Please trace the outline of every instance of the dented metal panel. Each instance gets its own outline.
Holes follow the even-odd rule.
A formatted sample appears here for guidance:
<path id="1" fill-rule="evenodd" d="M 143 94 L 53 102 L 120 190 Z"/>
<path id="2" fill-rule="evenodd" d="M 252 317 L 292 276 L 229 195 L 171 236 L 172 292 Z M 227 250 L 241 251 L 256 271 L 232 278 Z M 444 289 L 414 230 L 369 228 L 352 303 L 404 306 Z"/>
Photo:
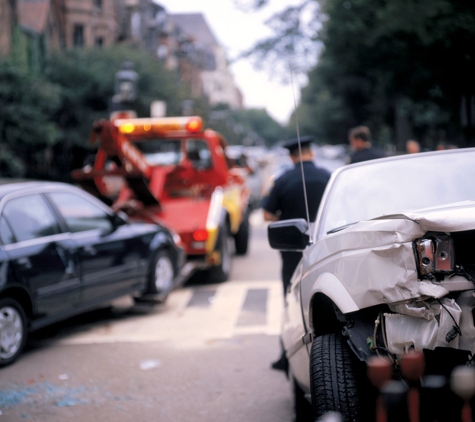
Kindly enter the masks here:
<path id="1" fill-rule="evenodd" d="M 384 216 L 378 218 L 375 220 L 384 219 L 408 219 L 417 223 L 424 232 L 431 231 L 454 232 L 472 230 L 475 228 L 475 201 L 465 201 L 445 206 L 432 208 L 424 210 Z"/>
<path id="2" fill-rule="evenodd" d="M 429 349 L 433 350 L 437 347 L 445 347 L 464 350 L 475 353 L 475 329 L 473 321 L 472 311 L 475 306 L 475 294 L 472 290 L 463 292 L 456 299 L 444 298 L 429 304 L 425 302 L 392 306 L 389 307 L 395 314 L 384 314 L 385 321 L 387 344 L 388 350 L 395 354 L 402 354 L 413 348 L 417 350 Z M 451 332 L 454 338 L 449 337 Z"/>
<path id="3" fill-rule="evenodd" d="M 427 297 L 441 297 L 449 291 L 466 289 L 474 286 L 463 277 L 455 276 L 450 281 L 447 277 L 441 282 L 433 283 L 419 280 L 417 271 L 412 241 L 423 236 L 428 231 L 446 232 L 450 230 L 457 231 L 475 229 L 475 202 L 471 201 L 462 204 L 434 209 L 420 213 L 411 213 L 381 217 L 373 220 L 360 222 L 339 232 L 329 235 L 304 251 L 304 268 L 308 269 L 304 276 L 310 280 L 305 286 L 309 291 L 303 294 L 304 298 L 321 291 L 318 280 L 324 273 L 330 273 L 337 277 L 360 309 L 384 303 L 393 303 L 408 300 L 417 300 Z"/>

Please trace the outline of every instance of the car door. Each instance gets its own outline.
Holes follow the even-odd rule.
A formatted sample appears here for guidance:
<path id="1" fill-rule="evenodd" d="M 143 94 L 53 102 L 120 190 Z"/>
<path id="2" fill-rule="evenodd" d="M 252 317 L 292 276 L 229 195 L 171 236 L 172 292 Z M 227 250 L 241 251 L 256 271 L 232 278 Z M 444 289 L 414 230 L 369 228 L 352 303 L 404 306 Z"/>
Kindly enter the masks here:
<path id="1" fill-rule="evenodd" d="M 36 317 L 52 316 L 59 313 L 67 312 L 76 306 L 79 300 L 80 288 L 80 281 L 75 248 L 67 233 L 61 233 L 55 214 L 40 193 L 13 197 L 6 201 L 2 209 L 0 218 L 1 238 L 4 250 L 10 261 L 15 282 L 24 285 L 31 293 Z"/>
<path id="2" fill-rule="evenodd" d="M 140 240 L 132 236 L 131 229 L 128 225 L 115 227 L 113 223 L 113 214 L 108 212 L 107 207 L 75 192 L 62 191 L 48 193 L 47 196 L 58 210 L 71 234 L 71 238 L 78 252 L 80 269 L 83 286 L 82 299 L 83 304 L 92 304 L 127 293 L 141 286 L 144 280 L 137 280 L 139 253 L 136 243 Z"/>

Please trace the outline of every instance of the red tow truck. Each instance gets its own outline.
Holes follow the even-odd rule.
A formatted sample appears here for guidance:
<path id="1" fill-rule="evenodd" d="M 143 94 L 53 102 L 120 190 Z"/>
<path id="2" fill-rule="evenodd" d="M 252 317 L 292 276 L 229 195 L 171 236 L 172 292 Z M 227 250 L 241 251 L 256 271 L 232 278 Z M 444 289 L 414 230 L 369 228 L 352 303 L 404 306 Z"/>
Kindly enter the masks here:
<path id="1" fill-rule="evenodd" d="M 131 218 L 149 222 L 157 222 L 166 226 L 177 234 L 187 254 L 186 272 L 192 269 L 209 269 L 209 277 L 217 281 L 224 281 L 228 278 L 231 266 L 231 253 L 229 240 L 233 238 L 236 254 L 247 254 L 249 238 L 249 191 L 242 169 L 233 166 L 225 155 L 226 141 L 220 134 L 210 129 L 204 129 L 201 117 L 131 118 L 125 115 L 120 118 L 96 121 L 91 132 L 91 142 L 99 145 L 93 164 L 73 172 L 73 178 L 87 191 L 112 204 L 115 209 L 125 211 Z"/>

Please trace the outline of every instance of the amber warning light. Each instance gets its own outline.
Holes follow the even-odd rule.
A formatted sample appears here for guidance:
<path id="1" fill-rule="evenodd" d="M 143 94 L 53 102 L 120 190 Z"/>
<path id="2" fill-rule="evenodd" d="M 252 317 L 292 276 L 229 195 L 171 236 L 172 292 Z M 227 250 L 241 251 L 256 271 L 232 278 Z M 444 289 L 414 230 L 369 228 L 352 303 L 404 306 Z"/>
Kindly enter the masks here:
<path id="1" fill-rule="evenodd" d="M 160 133 L 181 132 L 185 131 L 191 133 L 199 132 L 203 129 L 203 125 L 201 117 L 193 116 L 195 117 L 180 117 L 158 118 L 119 119 L 114 121 L 115 126 L 117 127 L 120 133 L 127 135 L 143 135 L 153 133 Z"/>

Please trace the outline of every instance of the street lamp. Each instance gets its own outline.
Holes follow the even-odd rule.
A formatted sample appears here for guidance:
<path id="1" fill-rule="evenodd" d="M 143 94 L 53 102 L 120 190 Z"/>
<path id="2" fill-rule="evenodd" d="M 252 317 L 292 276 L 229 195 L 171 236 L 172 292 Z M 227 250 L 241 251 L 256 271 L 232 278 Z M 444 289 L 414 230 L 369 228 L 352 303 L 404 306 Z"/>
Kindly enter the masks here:
<path id="1" fill-rule="evenodd" d="M 122 68 L 115 74 L 114 89 L 114 95 L 112 99 L 115 110 L 120 110 L 126 108 L 130 108 L 132 102 L 136 101 L 137 94 L 138 73 L 134 69 L 134 63 L 129 60 L 123 61 Z"/>

